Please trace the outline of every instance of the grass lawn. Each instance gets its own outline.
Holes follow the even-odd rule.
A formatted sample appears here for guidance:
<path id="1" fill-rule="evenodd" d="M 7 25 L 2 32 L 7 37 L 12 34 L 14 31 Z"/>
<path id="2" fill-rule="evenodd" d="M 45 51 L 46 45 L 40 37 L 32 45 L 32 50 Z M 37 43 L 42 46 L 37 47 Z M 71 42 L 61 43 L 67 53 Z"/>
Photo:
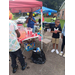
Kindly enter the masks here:
<path id="1" fill-rule="evenodd" d="M 25 22 L 23 25 L 25 27 L 27 27 Z"/>
<path id="2" fill-rule="evenodd" d="M 65 20 L 60 19 L 61 28 L 63 28 L 65 21 Z M 48 22 L 52 22 L 51 19 L 52 18 L 45 18 L 45 21 Z"/>
<path id="3" fill-rule="evenodd" d="M 43 21 L 49 22 L 54 22 L 50 20 L 52 19 L 49 17 L 44 17 L 45 20 Z M 63 28 L 65 21 L 65 20 L 60 19 L 61 28 Z M 17 17 L 14 18 L 13 16 L 13 20 L 16 20 L 21 16 Z M 26 27 L 24 22 L 23 26 Z M 36 19 L 36 23 L 38 20 L 39 19 Z M 40 17 L 40 15 L 37 16 Z"/>
<path id="4" fill-rule="evenodd" d="M 62 20 L 60 19 L 61 28 L 63 28 L 65 21 L 66 20 Z"/>
<path id="5" fill-rule="evenodd" d="M 61 28 L 63 28 L 65 21 L 65 20 L 60 19 Z M 45 19 L 44 17 L 44 21 L 49 22 L 55 22 L 50 20 L 52 19 L 48 17 L 49 18 L 46 17 Z M 38 21 L 38 19 L 35 20 Z"/>
<path id="6" fill-rule="evenodd" d="M 15 17 L 14 19 L 14 16 L 12 20 L 16 20 L 20 17 Z"/>
<path id="7" fill-rule="evenodd" d="M 63 28 L 65 21 L 66 20 L 62 20 L 60 19 L 61 28 Z M 43 21 L 50 22 L 54 22 L 50 20 L 52 19 L 50 18 L 44 18 L 45 20 Z M 23 26 L 26 27 L 25 24 L 27 23 L 24 23 Z M 38 20 L 39 19 L 36 19 L 36 23 Z"/>

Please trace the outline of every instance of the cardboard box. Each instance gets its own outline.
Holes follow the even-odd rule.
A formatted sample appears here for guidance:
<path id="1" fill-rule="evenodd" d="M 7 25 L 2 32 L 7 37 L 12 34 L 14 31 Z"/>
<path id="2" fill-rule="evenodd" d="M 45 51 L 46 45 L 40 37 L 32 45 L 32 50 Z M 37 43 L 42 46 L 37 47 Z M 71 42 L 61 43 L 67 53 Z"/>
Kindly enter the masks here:
<path id="1" fill-rule="evenodd" d="M 35 46 L 35 43 L 34 42 L 29 44 L 28 43 L 24 43 L 25 50 L 28 51 L 33 50 Z"/>

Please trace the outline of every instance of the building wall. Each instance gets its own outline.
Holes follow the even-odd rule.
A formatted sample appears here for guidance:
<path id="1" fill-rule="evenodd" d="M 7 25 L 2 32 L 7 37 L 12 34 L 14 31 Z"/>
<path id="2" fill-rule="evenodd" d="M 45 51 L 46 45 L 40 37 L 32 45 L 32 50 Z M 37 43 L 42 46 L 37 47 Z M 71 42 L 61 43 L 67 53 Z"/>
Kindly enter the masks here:
<path id="1" fill-rule="evenodd" d="M 65 3 L 62 8 L 63 10 L 65 7 Z"/>
<path id="2" fill-rule="evenodd" d="M 60 14 L 59 18 L 65 20 L 65 8 L 60 10 Z M 63 14 L 63 12 L 64 12 L 64 13 Z"/>

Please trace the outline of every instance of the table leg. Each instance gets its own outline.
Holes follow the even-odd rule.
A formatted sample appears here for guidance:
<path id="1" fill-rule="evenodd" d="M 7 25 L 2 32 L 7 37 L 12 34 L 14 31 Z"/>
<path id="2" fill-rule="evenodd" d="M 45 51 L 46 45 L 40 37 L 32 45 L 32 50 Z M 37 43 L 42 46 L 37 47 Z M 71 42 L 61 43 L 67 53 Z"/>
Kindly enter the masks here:
<path id="1" fill-rule="evenodd" d="M 49 51 L 51 43 L 49 43 L 48 46 L 47 51 Z"/>

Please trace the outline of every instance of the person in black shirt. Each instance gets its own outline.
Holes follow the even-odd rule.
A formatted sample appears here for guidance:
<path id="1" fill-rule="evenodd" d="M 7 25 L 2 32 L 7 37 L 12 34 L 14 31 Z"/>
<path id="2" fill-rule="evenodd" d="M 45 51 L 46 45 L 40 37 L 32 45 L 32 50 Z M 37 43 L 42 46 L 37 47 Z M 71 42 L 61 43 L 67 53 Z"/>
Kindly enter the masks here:
<path id="1" fill-rule="evenodd" d="M 39 25 L 41 23 L 41 19 L 39 17 L 38 23 L 39 21 Z"/>
<path id="2" fill-rule="evenodd" d="M 55 27 L 54 25 L 51 29 L 52 34 L 53 33 L 52 37 L 53 49 L 51 50 L 52 54 L 55 50 L 55 43 L 56 45 L 56 54 L 59 54 L 58 48 L 59 40 L 59 36 L 60 38 L 59 32 L 60 34 L 62 30 L 61 27 L 60 25 L 59 27 L 60 21 L 61 20 L 57 19 L 55 21 Z"/>

